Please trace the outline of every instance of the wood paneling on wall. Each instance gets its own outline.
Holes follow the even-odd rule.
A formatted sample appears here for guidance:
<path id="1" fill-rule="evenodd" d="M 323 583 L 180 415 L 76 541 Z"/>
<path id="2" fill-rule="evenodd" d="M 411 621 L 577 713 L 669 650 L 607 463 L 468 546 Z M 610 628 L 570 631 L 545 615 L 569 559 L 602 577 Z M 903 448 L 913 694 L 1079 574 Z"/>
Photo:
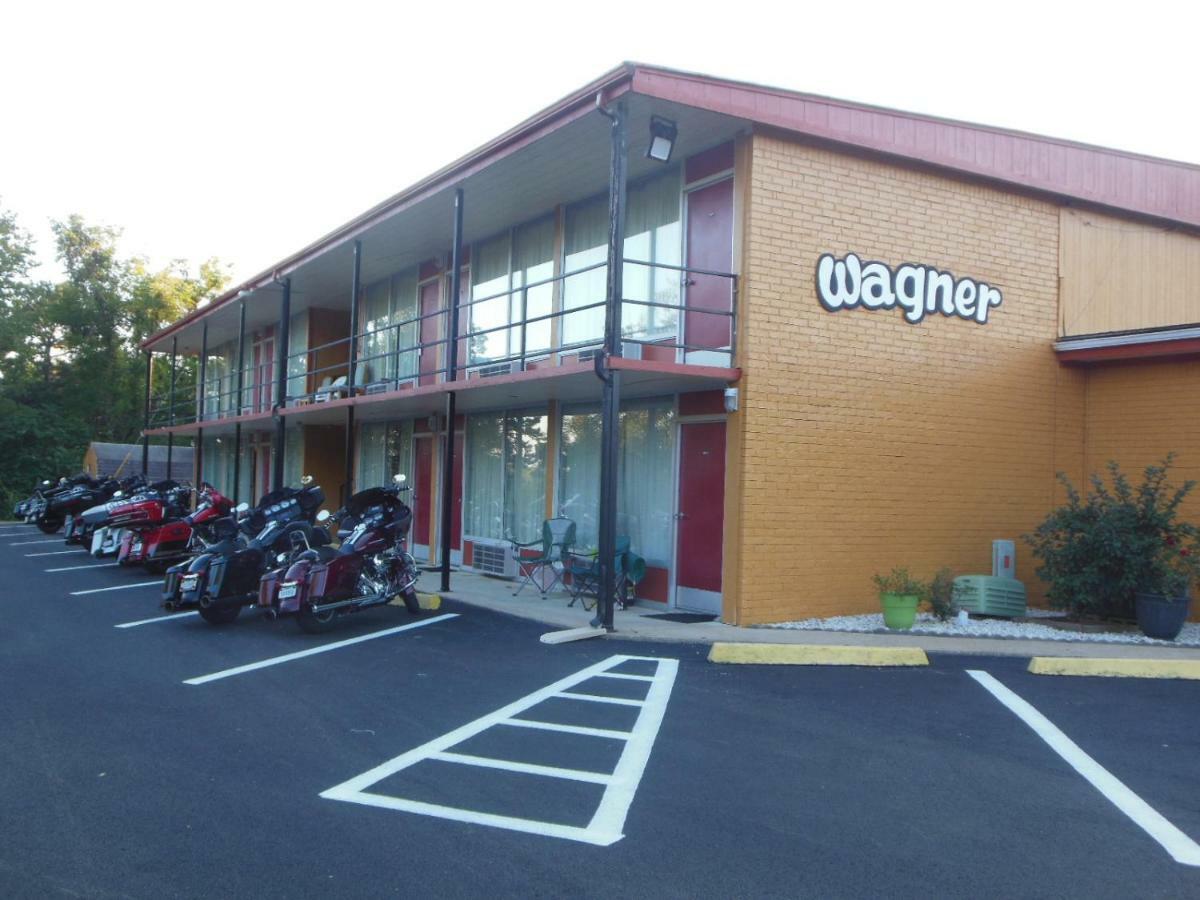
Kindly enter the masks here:
<path id="1" fill-rule="evenodd" d="M 1200 323 L 1200 236 L 1082 210 L 1066 208 L 1060 210 L 1060 311 L 1059 336 L 1067 336 Z"/>

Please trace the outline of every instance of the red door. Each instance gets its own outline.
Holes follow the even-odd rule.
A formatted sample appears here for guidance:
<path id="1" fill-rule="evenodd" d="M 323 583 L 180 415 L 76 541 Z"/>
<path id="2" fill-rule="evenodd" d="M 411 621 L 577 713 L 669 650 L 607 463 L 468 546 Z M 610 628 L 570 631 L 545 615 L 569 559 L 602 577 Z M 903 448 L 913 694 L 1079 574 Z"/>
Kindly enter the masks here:
<path id="1" fill-rule="evenodd" d="M 414 547 L 418 546 L 424 548 L 427 556 L 430 539 L 430 516 L 433 498 L 432 479 L 432 452 L 434 441 L 430 438 L 414 439 L 415 475 L 413 487 L 413 507 L 414 521 L 412 530 Z"/>
<path id="2" fill-rule="evenodd" d="M 440 307 L 440 279 L 428 282 L 420 287 L 420 310 L 422 317 L 420 325 L 420 342 L 422 346 L 419 359 L 419 385 L 435 384 L 439 379 L 436 373 L 440 366 L 441 352 L 441 345 L 436 343 L 442 336 L 442 321 L 445 315 L 433 315 Z"/>
<path id="3" fill-rule="evenodd" d="M 677 539 L 676 605 L 686 609 L 715 614 L 721 614 L 721 588 L 726 426 L 723 421 L 680 425 L 680 490 Z"/>
<path id="4" fill-rule="evenodd" d="M 733 179 L 725 180 L 687 193 L 687 267 L 723 273 L 732 272 L 733 252 Z M 725 315 L 688 311 L 685 315 L 684 344 L 704 348 L 727 348 L 731 346 L 731 318 Z M 686 280 L 686 306 L 690 308 L 725 311 L 732 311 L 732 278 L 688 273 Z M 723 365 L 731 365 L 728 353 L 712 354 L 700 349 L 701 357 L 692 361 Z M 698 352 L 685 350 L 685 358 Z"/>

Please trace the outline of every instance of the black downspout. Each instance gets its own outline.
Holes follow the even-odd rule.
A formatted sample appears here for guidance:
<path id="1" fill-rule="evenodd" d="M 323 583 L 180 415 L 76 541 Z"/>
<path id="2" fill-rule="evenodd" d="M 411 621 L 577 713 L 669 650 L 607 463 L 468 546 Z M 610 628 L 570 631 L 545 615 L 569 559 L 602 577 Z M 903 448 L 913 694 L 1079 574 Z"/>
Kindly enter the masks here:
<path id="1" fill-rule="evenodd" d="M 456 412 L 456 392 L 450 389 L 446 399 L 446 433 L 442 473 L 442 501 L 440 530 L 441 556 L 441 591 L 449 591 L 452 542 L 452 531 L 451 524 L 454 512 L 454 443 Z M 452 387 L 457 375 L 458 362 L 457 358 L 459 319 L 459 298 L 461 287 L 461 266 L 463 219 L 463 190 L 459 188 L 455 191 L 454 206 L 453 243 L 451 258 L 452 268 L 447 331 L 447 356 L 446 375 L 447 381 Z"/>
<path id="2" fill-rule="evenodd" d="M 357 361 L 358 322 L 358 305 L 361 288 L 361 241 L 355 241 L 353 247 L 353 263 L 348 364 L 348 380 L 346 396 L 354 398 Z M 354 492 L 354 459 L 355 445 L 353 405 L 349 405 L 346 416 L 344 489 L 343 502 L 347 502 Z"/>
<path id="3" fill-rule="evenodd" d="M 609 197 L 609 224 L 603 368 L 601 375 L 603 385 L 601 445 L 602 449 L 599 524 L 599 557 L 601 573 L 601 586 L 597 613 L 591 624 L 612 633 L 616 582 L 614 565 L 615 559 L 618 475 L 620 438 L 620 372 L 611 367 L 611 359 L 621 357 L 623 250 L 626 195 L 627 149 L 625 106 L 620 101 L 612 112 L 601 109 L 611 120 L 611 159 Z"/>
<path id="4" fill-rule="evenodd" d="M 275 423 L 274 468 L 272 483 L 272 490 L 280 490 L 283 486 L 283 477 L 286 447 L 286 422 L 280 411 L 286 405 L 288 377 L 287 373 L 290 330 L 290 278 L 283 281 L 279 330 L 277 341 L 279 347 L 277 369 L 276 401 L 274 413 Z"/>
<path id="5" fill-rule="evenodd" d="M 168 425 L 173 427 L 175 423 L 175 397 L 177 362 L 177 335 L 172 340 L 171 364 L 169 382 L 169 392 Z M 173 432 L 168 432 L 167 457 L 167 467 L 166 472 L 168 480 L 173 477 L 172 465 L 173 459 Z"/>
<path id="6" fill-rule="evenodd" d="M 234 412 L 235 417 L 240 416 L 242 411 L 244 380 L 245 318 L 245 300 L 240 300 L 239 319 L 238 364 Z M 233 500 L 236 505 L 239 501 L 241 432 L 241 425 L 239 421 L 235 427 L 233 482 Z"/>
<path id="7" fill-rule="evenodd" d="M 146 359 L 145 389 L 144 406 L 144 424 L 142 440 L 142 477 L 148 477 L 149 455 L 149 439 L 147 433 L 150 427 L 151 384 L 152 380 L 152 351 L 146 350 Z"/>

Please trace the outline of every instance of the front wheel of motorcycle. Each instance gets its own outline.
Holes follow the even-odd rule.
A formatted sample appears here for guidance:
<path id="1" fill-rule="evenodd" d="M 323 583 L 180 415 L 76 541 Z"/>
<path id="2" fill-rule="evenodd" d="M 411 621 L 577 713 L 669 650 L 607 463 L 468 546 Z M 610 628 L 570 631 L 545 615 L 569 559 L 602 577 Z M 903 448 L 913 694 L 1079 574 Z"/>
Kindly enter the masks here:
<path id="1" fill-rule="evenodd" d="M 198 611 L 201 617 L 211 625 L 223 625 L 230 624 L 238 618 L 242 607 L 236 604 L 228 606 L 220 606 L 200 607 Z"/>
<path id="2" fill-rule="evenodd" d="M 56 518 L 43 518 L 37 520 L 36 525 L 43 533 L 50 535 L 55 534 L 63 525 L 66 519 Z"/>
<path id="3" fill-rule="evenodd" d="M 321 612 L 313 612 L 310 606 L 304 605 L 297 612 L 296 621 L 301 630 L 310 634 L 320 634 L 328 632 L 333 628 L 336 612 L 332 610 Z"/>

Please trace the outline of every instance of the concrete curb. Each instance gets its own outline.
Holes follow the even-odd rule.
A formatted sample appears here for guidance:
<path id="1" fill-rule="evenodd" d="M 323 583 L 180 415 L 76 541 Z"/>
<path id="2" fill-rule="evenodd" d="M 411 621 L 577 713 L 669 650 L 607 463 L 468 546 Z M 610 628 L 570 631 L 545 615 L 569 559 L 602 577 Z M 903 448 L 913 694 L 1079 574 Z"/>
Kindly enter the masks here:
<path id="1" fill-rule="evenodd" d="M 424 593 L 418 592 L 417 596 L 421 610 L 437 610 L 441 608 L 442 599 L 441 595 L 437 594 Z M 398 596 L 389 601 L 389 605 L 402 607 L 405 605 L 403 600 Z"/>
<path id="2" fill-rule="evenodd" d="M 1033 674 L 1096 677 L 1111 677 L 1200 680 L 1200 660 L 1167 660 L 1092 658 L 1033 657 L 1027 670 Z"/>
<path id="3" fill-rule="evenodd" d="M 735 664 L 848 666 L 890 667 L 895 666 L 927 666 L 929 662 L 924 650 L 912 647 L 895 647 L 837 646 L 716 642 L 712 645 L 708 658 L 709 662 Z"/>

